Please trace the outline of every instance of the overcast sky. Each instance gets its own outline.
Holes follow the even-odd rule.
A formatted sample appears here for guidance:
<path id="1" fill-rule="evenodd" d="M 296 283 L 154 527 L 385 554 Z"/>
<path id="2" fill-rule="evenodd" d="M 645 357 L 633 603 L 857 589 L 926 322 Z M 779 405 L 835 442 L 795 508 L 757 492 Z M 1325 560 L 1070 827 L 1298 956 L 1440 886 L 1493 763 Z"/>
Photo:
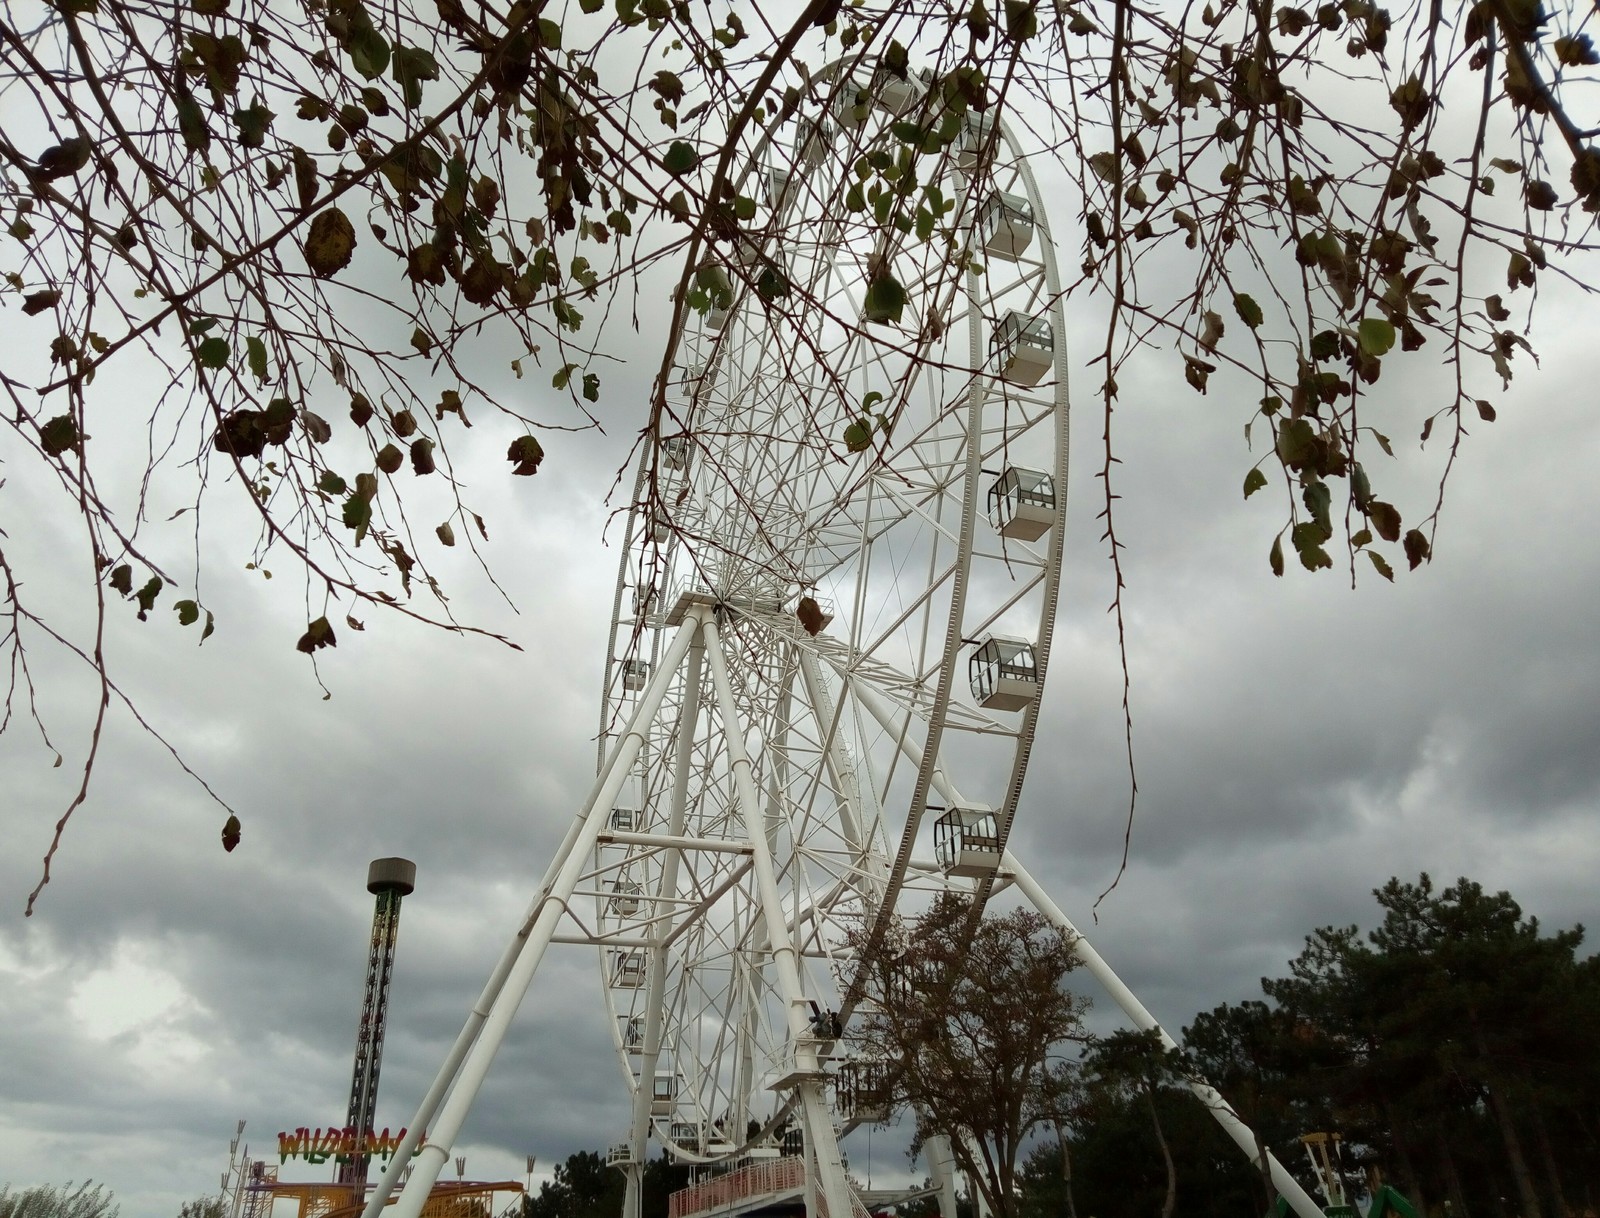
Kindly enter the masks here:
<path id="1" fill-rule="evenodd" d="M 369 859 L 399 853 L 418 862 L 418 889 L 404 904 L 376 1126 L 405 1124 L 591 781 L 598 696 L 620 534 L 605 498 L 639 421 L 637 390 L 650 366 L 607 382 L 609 433 L 550 438 L 538 477 L 509 480 L 490 436 L 460 460 L 492 531 L 487 557 L 520 612 L 508 610 L 464 561 L 449 576 L 460 617 L 508 633 L 522 652 L 376 615 L 318 657 L 329 700 L 293 644 L 305 620 L 298 580 L 243 572 L 247 546 L 224 548 L 206 578 L 219 632 L 203 649 L 164 612 L 144 627 L 119 614 L 108 646 L 148 717 L 245 819 L 242 847 L 220 851 L 221 814 L 124 712 L 112 713 L 90 801 L 78 814 L 35 918 L 20 916 L 54 821 L 78 778 L 93 690 L 57 658 L 40 661 L 61 768 L 22 730 L 0 740 L 0 1185 L 104 1180 L 131 1218 L 173 1218 L 181 1202 L 216 1188 L 238 1118 L 253 1153 L 272 1153 L 278 1130 L 343 1123 L 371 912 L 364 882 Z M 1118 455 L 1139 804 L 1127 876 L 1091 915 L 1119 862 L 1128 790 L 1109 571 L 1096 520 L 1098 418 L 1083 342 L 1073 351 L 1078 406 L 1057 647 L 1013 847 L 1160 1019 L 1175 1029 L 1215 1004 L 1253 998 L 1318 924 L 1374 921 L 1371 890 L 1390 876 L 1470 877 L 1511 893 L 1552 928 L 1594 920 L 1600 739 L 1599 423 L 1595 410 L 1592 305 L 1552 287 L 1541 305 L 1543 371 L 1523 366 L 1493 425 L 1477 425 L 1452 479 L 1432 566 L 1387 584 L 1363 572 L 1272 577 L 1265 559 L 1282 504 L 1241 498 L 1248 404 L 1217 386 L 1203 398 L 1183 386 L 1168 352 L 1124 377 Z M 604 1018 L 595 951 L 556 947 L 547 958 L 458 1147 L 473 1178 L 521 1178 L 524 1154 L 548 1164 L 622 1136 L 627 1100 Z M 62 598 L 81 542 L 21 486 L 6 488 L 4 525 L 14 546 L 63 553 Z M 1440 369 L 1424 355 L 1386 386 L 1396 441 L 1414 439 Z M 1437 473 L 1440 454 L 1402 442 L 1390 477 L 1420 489 Z M 183 503 L 152 503 L 155 520 Z"/>

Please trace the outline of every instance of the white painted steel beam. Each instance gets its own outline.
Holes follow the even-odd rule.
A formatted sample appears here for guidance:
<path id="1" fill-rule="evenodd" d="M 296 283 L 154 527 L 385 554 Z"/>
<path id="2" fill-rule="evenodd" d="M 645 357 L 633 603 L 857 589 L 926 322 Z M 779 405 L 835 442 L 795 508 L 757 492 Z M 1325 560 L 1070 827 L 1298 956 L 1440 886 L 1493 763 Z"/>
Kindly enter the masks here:
<path id="1" fill-rule="evenodd" d="M 449 1087 L 449 1093 L 429 1134 L 429 1141 L 414 1158 L 412 1173 L 393 1209 L 392 1218 L 417 1218 L 449 1156 L 459 1131 L 532 978 L 606 820 L 608 811 L 644 741 L 644 735 L 699 626 L 698 616 L 691 616 L 680 627 L 582 810 L 551 867 L 556 872 L 547 894 L 542 895 L 532 925 L 518 931 L 518 940 L 506 953 L 512 960 L 469 1046 L 458 1059 L 458 1071 L 448 1060 L 434 1088 Z"/>
<path id="2" fill-rule="evenodd" d="M 723 728 L 727 754 L 745 834 L 754 847 L 753 866 L 767 937 L 771 945 L 797 1070 L 821 1071 L 814 1049 L 801 1042 L 810 1030 L 797 953 L 785 927 L 784 912 L 772 857 L 761 822 L 761 808 L 716 621 L 708 617 L 704 625 L 706 651 Z M 797 1084 L 806 1128 L 808 1157 L 814 1162 L 826 1210 L 834 1218 L 854 1215 L 853 1198 L 843 1168 L 831 1118 L 822 1094 L 822 1083 L 813 1077 Z"/>

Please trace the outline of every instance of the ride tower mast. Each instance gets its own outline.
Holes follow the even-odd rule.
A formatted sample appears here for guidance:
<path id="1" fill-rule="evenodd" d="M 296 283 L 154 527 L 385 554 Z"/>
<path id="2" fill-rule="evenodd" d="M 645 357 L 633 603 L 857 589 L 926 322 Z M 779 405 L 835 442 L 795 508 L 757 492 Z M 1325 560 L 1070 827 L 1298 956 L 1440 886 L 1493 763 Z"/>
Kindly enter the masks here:
<path id="1" fill-rule="evenodd" d="M 415 890 L 416 863 L 403 858 L 392 857 L 373 860 L 369 866 L 367 890 L 376 896 L 361 1017 L 359 1023 L 346 1127 L 355 1131 L 356 1147 L 339 1169 L 338 1181 L 357 1191 L 357 1200 L 364 1194 L 370 1158 L 366 1140 L 373 1124 L 390 987 L 402 898 Z"/>

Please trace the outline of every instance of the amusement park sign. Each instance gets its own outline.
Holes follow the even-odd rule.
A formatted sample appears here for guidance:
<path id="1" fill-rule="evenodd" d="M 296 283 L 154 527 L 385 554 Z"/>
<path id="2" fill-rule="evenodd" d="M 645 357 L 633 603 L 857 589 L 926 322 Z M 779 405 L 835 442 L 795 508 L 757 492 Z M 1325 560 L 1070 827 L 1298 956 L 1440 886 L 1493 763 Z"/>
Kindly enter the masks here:
<path id="1" fill-rule="evenodd" d="M 339 1163 L 348 1162 L 355 1154 L 364 1153 L 387 1160 L 394 1155 L 407 1131 L 403 1128 L 393 1135 L 387 1127 L 379 1133 L 369 1130 L 362 1136 L 354 1126 L 342 1127 L 331 1126 L 326 1129 L 300 1127 L 291 1133 L 279 1132 L 278 1137 L 280 1164 L 291 1158 L 303 1158 L 311 1163 L 322 1163 L 333 1157 Z M 419 1153 L 426 1139 L 424 1134 L 413 1153 Z"/>

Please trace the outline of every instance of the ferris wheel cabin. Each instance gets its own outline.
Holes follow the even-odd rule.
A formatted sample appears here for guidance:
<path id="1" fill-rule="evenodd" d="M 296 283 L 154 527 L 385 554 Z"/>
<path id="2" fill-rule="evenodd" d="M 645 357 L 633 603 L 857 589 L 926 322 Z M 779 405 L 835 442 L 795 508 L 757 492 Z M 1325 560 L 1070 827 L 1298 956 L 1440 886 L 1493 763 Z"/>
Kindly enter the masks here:
<path id="1" fill-rule="evenodd" d="M 682 471 L 687 467 L 689 460 L 689 445 L 688 436 L 676 435 L 664 439 L 660 445 L 663 462 L 668 469 L 675 471 Z"/>
<path id="2" fill-rule="evenodd" d="M 835 1078 L 836 1104 L 841 1117 L 848 1121 L 875 1123 L 887 1121 L 890 1115 L 890 1096 L 886 1062 L 875 1060 L 856 1060 L 842 1063 Z"/>
<path id="3" fill-rule="evenodd" d="M 930 76 L 926 69 L 915 75 L 900 76 L 880 66 L 874 71 L 871 88 L 877 104 L 890 114 L 899 115 L 910 109 L 926 93 Z"/>
<path id="4" fill-rule="evenodd" d="M 678 1091 L 678 1079 L 676 1075 L 668 1073 L 657 1073 L 653 1080 L 652 1095 L 650 1111 L 652 1116 L 669 1116 L 674 1112 Z"/>
<path id="5" fill-rule="evenodd" d="M 939 864 L 946 874 L 956 876 L 981 877 L 994 873 L 999 865 L 1001 850 L 997 822 L 991 808 L 978 807 L 950 809 L 935 821 L 935 853 Z"/>
<path id="6" fill-rule="evenodd" d="M 1038 670 L 1033 644 L 1025 640 L 998 636 L 985 636 L 969 660 L 969 679 L 972 692 L 979 705 L 987 709 L 1010 711 L 1022 710 L 1035 699 L 1038 688 Z"/>
<path id="7" fill-rule="evenodd" d="M 622 832 L 629 833 L 637 831 L 642 827 L 642 814 L 638 809 L 628 808 L 616 808 L 611 811 L 609 822 L 609 828 L 614 832 Z"/>
<path id="8" fill-rule="evenodd" d="M 644 1043 L 644 1022 L 641 1016 L 621 1016 L 619 1020 L 622 1044 L 625 1051 L 631 1055 L 643 1053 Z"/>
<path id="9" fill-rule="evenodd" d="M 963 172 L 972 173 L 977 169 L 981 152 L 992 140 L 995 130 L 995 119 L 990 115 L 972 111 L 968 115 L 956 158 L 956 167 Z"/>
<path id="10" fill-rule="evenodd" d="M 622 683 L 625 690 L 632 692 L 637 692 L 643 690 L 648 680 L 650 669 L 648 662 L 634 659 L 623 660 L 622 669 Z"/>
<path id="11" fill-rule="evenodd" d="M 822 118 L 801 120 L 796 133 L 796 162 L 809 172 L 821 167 L 827 159 L 834 132 L 830 123 Z"/>
<path id="12" fill-rule="evenodd" d="M 1035 541 L 1049 531 L 1055 521 L 1057 502 L 1053 476 L 1043 472 L 1016 467 L 1007 467 L 988 491 L 987 504 L 989 518 L 997 533 L 1006 538 L 1028 542 Z"/>
<path id="13" fill-rule="evenodd" d="M 634 881 L 619 879 L 612 882 L 609 906 L 612 913 L 625 917 L 633 916 L 639 911 L 642 890 L 641 885 Z"/>
<path id="14" fill-rule="evenodd" d="M 646 980 L 646 962 L 644 952 L 637 950 L 619 950 L 614 953 L 611 981 L 614 988 L 635 989 L 643 987 Z"/>
<path id="15" fill-rule="evenodd" d="M 1044 317 L 1030 317 L 1012 309 L 1001 321 L 992 336 L 991 344 L 995 365 L 1000 376 L 1011 384 L 1026 387 L 1035 386 L 1054 366 L 1055 348 L 1053 329 Z"/>
<path id="16" fill-rule="evenodd" d="M 978 232 L 986 253 L 1005 260 L 1016 261 L 1026 250 L 1031 243 L 1035 229 L 1034 211 L 1026 197 L 997 191 L 987 199 L 980 212 L 978 223 Z"/>

